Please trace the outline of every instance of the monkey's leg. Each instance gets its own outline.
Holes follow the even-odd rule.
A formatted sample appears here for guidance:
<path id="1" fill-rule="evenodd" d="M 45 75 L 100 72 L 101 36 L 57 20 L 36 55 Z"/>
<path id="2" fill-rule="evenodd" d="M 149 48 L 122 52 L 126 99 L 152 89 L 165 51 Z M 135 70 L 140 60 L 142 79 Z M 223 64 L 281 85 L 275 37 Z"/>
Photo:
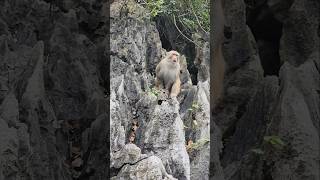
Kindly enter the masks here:
<path id="1" fill-rule="evenodd" d="M 155 85 L 155 86 L 158 90 L 163 89 L 162 81 L 157 77 L 156 76 Z"/>
<path id="2" fill-rule="evenodd" d="M 181 82 L 179 78 L 178 77 L 172 86 L 170 93 L 170 97 L 173 98 L 171 97 L 176 97 L 180 92 L 180 88 Z"/>

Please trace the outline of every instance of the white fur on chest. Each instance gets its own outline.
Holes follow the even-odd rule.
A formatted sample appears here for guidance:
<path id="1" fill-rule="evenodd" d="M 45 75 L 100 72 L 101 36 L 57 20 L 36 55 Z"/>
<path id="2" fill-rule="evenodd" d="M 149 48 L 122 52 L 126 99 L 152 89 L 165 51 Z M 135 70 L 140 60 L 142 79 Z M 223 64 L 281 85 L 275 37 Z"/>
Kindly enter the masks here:
<path id="1" fill-rule="evenodd" d="M 170 67 L 167 69 L 161 69 L 159 73 L 159 77 L 164 80 L 162 81 L 164 82 L 162 82 L 166 89 L 170 89 L 173 84 L 175 81 L 177 77 L 177 72 L 179 72 L 179 66 L 174 66 L 176 67 Z"/>

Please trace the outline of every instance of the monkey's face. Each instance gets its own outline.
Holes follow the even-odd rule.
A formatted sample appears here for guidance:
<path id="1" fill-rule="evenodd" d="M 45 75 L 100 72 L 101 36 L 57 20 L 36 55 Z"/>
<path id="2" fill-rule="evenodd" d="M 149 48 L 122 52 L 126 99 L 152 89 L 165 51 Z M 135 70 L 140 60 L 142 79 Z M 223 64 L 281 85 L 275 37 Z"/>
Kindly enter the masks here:
<path id="1" fill-rule="evenodd" d="M 170 60 L 174 63 L 178 63 L 178 59 L 179 61 L 178 56 L 177 54 L 172 54 L 170 58 Z"/>

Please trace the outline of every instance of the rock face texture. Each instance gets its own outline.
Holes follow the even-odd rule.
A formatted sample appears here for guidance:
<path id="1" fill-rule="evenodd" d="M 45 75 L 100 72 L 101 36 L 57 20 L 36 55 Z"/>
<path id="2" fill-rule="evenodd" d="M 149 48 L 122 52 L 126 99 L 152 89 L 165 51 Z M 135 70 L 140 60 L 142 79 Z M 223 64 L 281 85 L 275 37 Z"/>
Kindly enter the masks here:
<path id="1" fill-rule="evenodd" d="M 167 92 L 154 90 L 155 67 L 170 47 L 174 48 L 176 42 L 170 38 L 165 44 L 161 38 L 164 32 L 169 37 L 177 36 L 164 17 L 155 23 L 144 7 L 133 0 L 114 0 L 109 8 L 106 1 L 94 0 L 1 0 L 0 8 L 0 180 L 87 180 L 108 179 L 108 173 L 112 179 L 132 179 L 191 180 L 195 179 L 232 180 L 288 180 L 316 180 L 320 178 L 319 169 L 320 149 L 319 144 L 320 102 L 319 98 L 320 86 L 319 72 L 320 62 L 320 2 L 316 0 L 263 0 L 249 1 L 225 0 L 226 27 L 224 34 L 225 41 L 222 48 L 226 63 L 225 76 L 223 83 L 223 99 L 210 109 L 210 72 L 210 49 L 208 36 L 191 38 L 201 46 L 195 47 L 185 42 L 175 48 L 182 48 L 181 71 L 182 90 L 177 98 L 167 99 Z M 110 42 L 106 35 L 110 27 Z M 193 65 L 188 64 L 186 59 L 194 61 Z M 161 30 L 159 26 L 168 27 Z"/>
<path id="2" fill-rule="evenodd" d="M 0 155 L 1 166 L 0 171 L 0 179 L 64 180 L 79 179 L 96 179 L 107 176 L 106 155 L 107 151 L 108 119 L 106 115 L 107 102 L 104 96 L 104 90 L 107 83 L 105 72 L 107 68 L 105 64 L 106 58 L 104 50 L 108 42 L 104 39 L 106 32 L 104 31 L 106 20 L 103 3 L 96 1 L 87 2 L 83 1 L 45 1 L 41 0 L 31 1 L 18 0 L 10 1 L 0 1 L 0 101 L 1 142 Z"/>
<path id="3" fill-rule="evenodd" d="M 319 91 L 320 87 L 319 70 L 320 57 L 319 46 L 319 30 L 320 16 L 319 11 L 320 3 L 316 1 L 276 1 L 272 0 L 264 1 L 239 1 L 227 0 L 224 7 L 226 19 L 225 42 L 222 47 L 227 67 L 225 72 L 226 76 L 223 84 L 224 92 L 222 101 L 212 110 L 212 120 L 221 128 L 223 147 L 219 161 L 211 159 L 211 169 L 215 169 L 220 162 L 225 176 L 219 179 L 233 180 L 244 179 L 310 179 L 308 180 L 319 179 L 319 152 L 319 116 L 320 110 Z M 210 176 L 215 179 L 217 173 L 213 172 Z M 211 138 L 216 135 L 212 133 Z"/>
<path id="4" fill-rule="evenodd" d="M 152 21 L 145 8 L 134 1 L 115 1 L 111 6 L 111 81 L 111 133 L 111 168 L 114 172 L 111 176 L 115 179 L 166 179 L 175 178 L 180 180 L 199 179 L 209 179 L 209 157 L 210 137 L 209 81 L 208 70 L 202 72 L 204 77 L 196 85 L 192 85 L 190 75 L 187 69 L 188 65 L 184 56 L 181 57 L 181 92 L 177 98 L 170 99 L 167 92 L 154 90 L 155 67 L 166 54 L 166 50 L 162 46 L 156 24 Z M 135 159 L 120 160 L 121 153 L 132 151 L 124 149 L 134 145 L 137 151 L 144 155 L 137 155 Z M 205 66 L 209 59 L 209 53 L 208 40 L 206 46 L 198 51 L 205 52 L 198 58 L 200 66 Z M 134 132 L 134 141 L 130 140 L 133 125 L 138 123 L 138 127 Z"/>

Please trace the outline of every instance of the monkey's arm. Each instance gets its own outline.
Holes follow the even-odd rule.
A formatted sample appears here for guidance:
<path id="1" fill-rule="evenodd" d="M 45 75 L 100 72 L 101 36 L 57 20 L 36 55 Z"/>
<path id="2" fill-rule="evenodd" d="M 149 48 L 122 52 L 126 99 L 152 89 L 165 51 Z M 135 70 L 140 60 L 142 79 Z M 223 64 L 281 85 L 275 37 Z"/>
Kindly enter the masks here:
<path id="1" fill-rule="evenodd" d="M 176 80 L 172 86 L 170 94 L 171 99 L 172 97 L 176 97 L 180 92 L 181 81 L 180 80 L 179 75 L 178 75 Z"/>

